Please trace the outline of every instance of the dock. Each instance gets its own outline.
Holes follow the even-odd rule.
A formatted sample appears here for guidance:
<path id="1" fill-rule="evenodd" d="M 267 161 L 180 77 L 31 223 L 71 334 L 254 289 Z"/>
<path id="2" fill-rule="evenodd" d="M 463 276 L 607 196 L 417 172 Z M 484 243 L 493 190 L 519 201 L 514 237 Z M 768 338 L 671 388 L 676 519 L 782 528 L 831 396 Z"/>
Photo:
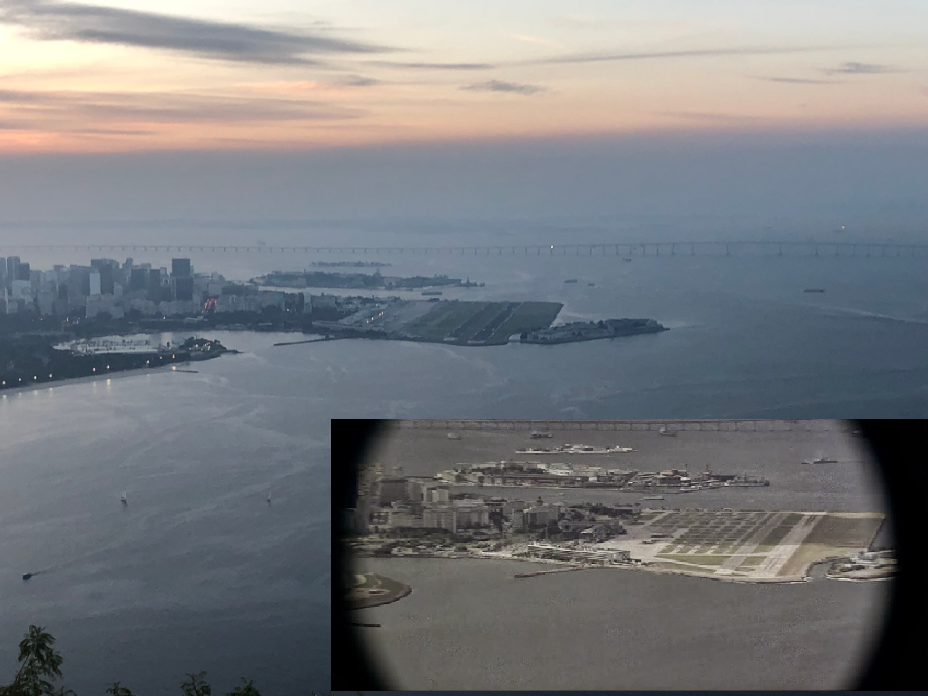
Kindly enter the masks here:
<path id="1" fill-rule="evenodd" d="M 571 566 L 571 567 L 551 569 L 524 573 L 519 573 L 512 576 L 515 578 L 526 578 L 549 574 L 567 572 L 581 570 L 589 568 L 594 566 Z"/>

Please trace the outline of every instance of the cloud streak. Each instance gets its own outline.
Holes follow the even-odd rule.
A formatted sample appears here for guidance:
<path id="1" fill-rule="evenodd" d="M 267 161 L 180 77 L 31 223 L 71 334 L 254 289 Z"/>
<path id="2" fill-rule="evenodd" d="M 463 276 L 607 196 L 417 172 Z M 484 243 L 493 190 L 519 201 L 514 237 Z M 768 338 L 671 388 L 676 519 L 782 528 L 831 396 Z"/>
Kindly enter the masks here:
<path id="1" fill-rule="evenodd" d="M 496 69 L 497 65 L 486 63 L 445 63 L 423 62 L 405 62 L 383 61 L 368 61 L 368 64 L 382 67 L 411 69 L 434 70 L 447 70 L 451 71 L 466 70 L 485 70 Z"/>
<path id="2" fill-rule="evenodd" d="M 878 64 L 871 64 L 856 62 L 846 62 L 837 68 L 827 69 L 824 72 L 828 74 L 881 74 L 899 72 L 890 66 Z"/>
<path id="3" fill-rule="evenodd" d="M 206 123 L 212 122 L 239 123 L 270 121 L 344 120 L 357 118 L 366 114 L 364 110 L 342 107 L 321 102 L 269 98 L 247 99 L 176 93 L 140 93 L 56 91 L 0 90 L 0 104 L 19 118 L 42 119 L 34 123 L 33 128 L 42 129 L 69 122 L 105 122 L 108 126 L 111 122 L 157 124 Z"/>
<path id="4" fill-rule="evenodd" d="M 730 56 L 785 54 L 819 51 L 838 50 L 839 47 L 743 47 L 735 48 L 699 49 L 672 51 L 580 54 L 567 55 L 517 62 L 512 65 L 537 65 L 570 64 L 601 62 L 667 59 Z"/>
<path id="5" fill-rule="evenodd" d="M 171 51 L 210 59 L 265 64 L 290 65 L 311 65 L 320 63 L 318 56 L 336 54 L 365 54 L 389 51 L 393 49 L 365 43 L 312 34 L 262 28 L 240 24 L 194 19 L 148 12 L 66 2 L 49 2 L 45 0 L 8 0 L 0 10 L 0 23 L 22 27 L 35 39 L 50 41 L 64 40 L 91 43 L 112 44 Z"/>
<path id="6" fill-rule="evenodd" d="M 460 87 L 461 90 L 513 93 L 525 95 L 529 95 L 545 91 L 545 88 L 537 85 L 515 83 L 496 80 L 488 81 Z"/>
<path id="7" fill-rule="evenodd" d="M 837 84 L 840 82 L 836 80 L 816 79 L 800 78 L 778 77 L 759 77 L 755 79 L 758 79 L 771 82 L 799 84 Z"/>

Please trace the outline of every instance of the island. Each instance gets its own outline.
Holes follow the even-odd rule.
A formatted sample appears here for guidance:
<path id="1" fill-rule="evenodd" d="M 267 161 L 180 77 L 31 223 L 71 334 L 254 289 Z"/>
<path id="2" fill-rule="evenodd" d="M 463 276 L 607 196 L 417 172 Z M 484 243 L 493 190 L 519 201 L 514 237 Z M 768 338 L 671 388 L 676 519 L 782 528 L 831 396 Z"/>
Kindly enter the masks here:
<path id="1" fill-rule="evenodd" d="M 318 267 L 356 267 L 360 268 L 369 267 L 374 268 L 391 266 L 391 264 L 382 262 L 370 261 L 339 261 L 335 262 L 317 261 L 311 262 L 309 266 Z"/>
<path id="2" fill-rule="evenodd" d="M 547 344 L 553 344 L 574 342 L 660 332 L 668 329 L 652 319 L 631 318 L 633 319 L 611 319 L 594 322 L 573 322 L 547 328 L 526 332 L 521 338 L 522 343 Z"/>
<path id="3" fill-rule="evenodd" d="M 484 287 L 484 284 L 449 277 L 445 275 L 401 277 L 383 276 L 378 269 L 372 274 L 359 272 L 351 273 L 314 271 L 292 272 L 282 272 L 278 271 L 253 279 L 255 284 L 268 287 L 306 288 L 330 288 L 408 290 L 439 287 Z"/>
<path id="4" fill-rule="evenodd" d="M 392 298 L 360 304 L 356 312 L 334 321 L 314 321 L 315 329 L 342 337 L 390 339 L 472 346 L 491 346 L 517 342 L 549 345 L 661 332 L 667 329 L 653 319 L 610 319 L 596 322 L 553 325 L 563 306 L 556 302 L 507 302 L 447 300 L 407 300 Z"/>

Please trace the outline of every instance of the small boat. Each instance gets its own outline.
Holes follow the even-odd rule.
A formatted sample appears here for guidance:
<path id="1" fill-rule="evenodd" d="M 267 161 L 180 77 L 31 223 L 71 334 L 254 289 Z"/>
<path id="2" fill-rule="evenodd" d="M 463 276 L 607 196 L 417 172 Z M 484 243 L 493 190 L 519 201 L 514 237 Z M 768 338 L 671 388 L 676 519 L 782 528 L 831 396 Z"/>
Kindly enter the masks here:
<path id="1" fill-rule="evenodd" d="M 663 436 L 672 437 L 678 436 L 676 431 L 669 430 L 665 427 L 661 427 L 659 430 L 659 434 Z"/>
<path id="2" fill-rule="evenodd" d="M 808 288 L 804 290 L 804 293 L 824 293 L 825 291 L 824 289 L 818 288 Z"/>
<path id="3" fill-rule="evenodd" d="M 588 284 L 589 287 L 594 287 L 595 285 L 595 283 L 591 282 L 589 283 Z"/>
<path id="4" fill-rule="evenodd" d="M 536 439 L 551 438 L 553 437 L 552 433 L 544 431 L 533 431 L 530 435 L 530 439 Z"/>
<path id="5" fill-rule="evenodd" d="M 268 505 L 272 504 L 271 503 L 271 493 L 268 493 L 267 500 Z"/>
<path id="6" fill-rule="evenodd" d="M 448 433 L 447 434 L 447 438 L 451 440 L 460 440 L 461 438 L 460 434 L 450 432 Z"/>
<path id="7" fill-rule="evenodd" d="M 838 463 L 837 459 L 822 456 L 812 460 L 805 460 L 801 463 L 806 464 L 811 464 L 834 463 Z"/>
<path id="8" fill-rule="evenodd" d="M 29 580 L 35 574 L 31 573 L 27 573 L 22 576 L 22 577 L 24 581 Z"/>
<path id="9" fill-rule="evenodd" d="M 574 279 L 567 279 L 563 282 L 566 284 L 577 283 L 577 279 L 573 278 Z"/>
<path id="10" fill-rule="evenodd" d="M 632 258 L 630 257 L 626 257 L 622 260 L 625 262 L 631 262 L 632 260 Z"/>
<path id="11" fill-rule="evenodd" d="M 120 497 L 121 503 L 125 506 L 127 506 L 127 492 L 124 492 Z"/>
<path id="12" fill-rule="evenodd" d="M 655 495 L 653 496 L 646 496 L 641 499 L 643 500 L 664 500 L 664 496 L 660 495 Z"/>

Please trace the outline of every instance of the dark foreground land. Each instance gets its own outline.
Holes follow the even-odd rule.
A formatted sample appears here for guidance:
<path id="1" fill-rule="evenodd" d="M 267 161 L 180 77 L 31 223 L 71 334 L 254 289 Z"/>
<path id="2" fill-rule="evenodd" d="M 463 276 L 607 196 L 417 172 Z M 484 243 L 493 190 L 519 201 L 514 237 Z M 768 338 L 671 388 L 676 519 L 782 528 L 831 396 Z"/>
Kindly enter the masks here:
<path id="1" fill-rule="evenodd" d="M 56 349 L 50 343 L 37 343 L 33 340 L 7 341 L 0 345 L 0 390 L 20 388 L 26 386 L 77 378 L 97 376 L 130 370 L 154 368 L 172 364 L 216 358 L 231 351 L 214 340 L 190 338 L 173 349 L 134 353 L 106 353 L 86 354 Z"/>

